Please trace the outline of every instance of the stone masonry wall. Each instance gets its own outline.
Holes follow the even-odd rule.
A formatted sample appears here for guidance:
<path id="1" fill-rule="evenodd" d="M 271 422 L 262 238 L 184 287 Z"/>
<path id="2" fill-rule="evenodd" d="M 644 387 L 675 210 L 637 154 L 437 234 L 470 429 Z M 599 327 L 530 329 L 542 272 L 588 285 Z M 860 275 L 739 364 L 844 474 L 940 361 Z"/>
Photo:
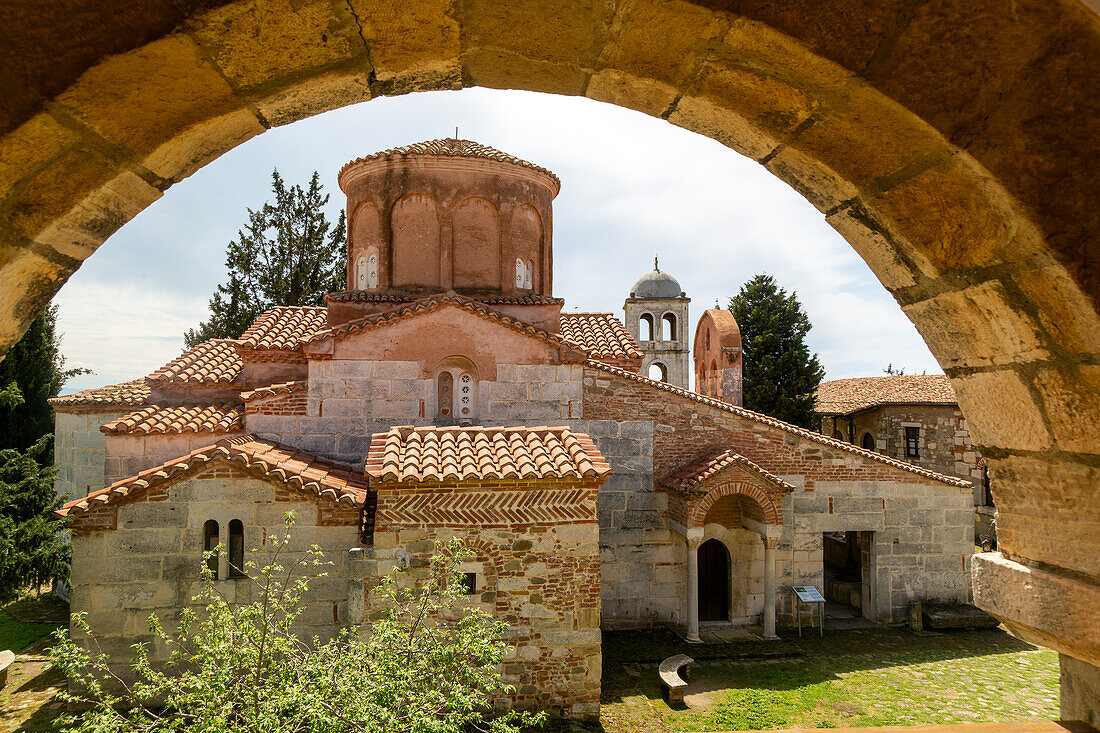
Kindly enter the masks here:
<path id="1" fill-rule="evenodd" d="M 135 434 L 128 433 L 103 435 L 106 439 L 106 456 L 104 466 L 104 485 L 133 476 L 143 471 L 183 456 L 194 450 L 211 445 L 221 440 L 243 435 L 243 432 L 229 433 Z"/>
<path id="2" fill-rule="evenodd" d="M 306 416 L 250 413 L 245 417 L 247 430 L 333 460 L 357 465 L 364 462 L 373 432 L 384 432 L 397 425 L 455 424 L 451 421 L 441 422 L 434 417 L 436 388 L 434 380 L 421 378 L 421 368 L 416 362 L 339 360 L 311 360 Z M 497 364 L 495 378 L 479 380 L 479 414 L 470 422 L 483 425 L 562 425 L 581 415 L 583 366 L 579 365 L 531 365 Z"/>
<path id="3" fill-rule="evenodd" d="M 55 490 L 58 495 L 73 498 L 86 495 L 89 491 L 99 489 L 106 485 L 105 474 L 105 435 L 100 431 L 100 427 L 131 412 L 132 408 L 124 409 L 90 410 L 78 412 L 63 412 L 55 409 L 55 431 L 54 458 L 56 467 Z"/>
<path id="4" fill-rule="evenodd" d="M 440 543 L 452 537 L 462 538 L 475 554 L 460 570 L 475 573 L 476 583 L 472 601 L 509 624 L 507 641 L 515 648 L 503 669 L 507 682 L 516 686 L 516 694 L 493 701 L 497 710 L 513 707 L 545 709 L 572 717 L 598 716 L 601 672 L 598 523 L 595 481 L 472 482 L 410 486 L 375 484 L 378 496 L 373 549 L 364 552 L 360 573 L 364 578 L 380 578 L 405 558 L 412 570 L 402 583 L 425 578 L 429 559 Z M 377 598 L 367 594 L 365 616 L 379 611 Z"/>
<path id="5" fill-rule="evenodd" d="M 233 518 L 243 521 L 246 550 L 271 547 L 262 540 L 269 533 L 282 533 L 285 513 L 292 510 L 298 513 L 285 559 L 294 559 L 313 543 L 321 546 L 332 565 L 323 569 L 329 576 L 313 579 L 299 626 L 304 635 L 330 636 L 338 624 L 348 623 L 346 562 L 349 548 L 358 545 L 358 523 L 345 512 L 321 512 L 329 502 L 249 476 L 236 466 L 217 460 L 189 476 L 151 488 L 140 499 L 114 507 L 105 507 L 74 517 L 71 611 L 88 613 L 87 620 L 104 651 L 120 665 L 131 657 L 130 644 L 152 641 L 145 623 L 149 615 L 156 612 L 170 629 L 178 613 L 200 589 L 204 523 L 211 518 L 219 522 L 223 544 L 228 545 L 228 524 Z M 250 602 L 257 587 L 248 579 L 225 579 L 216 581 L 220 591 L 232 601 Z M 247 556 L 262 564 L 267 551 Z M 223 553 L 221 579 L 228 574 Z"/>
<path id="6" fill-rule="evenodd" d="M 784 500 L 782 537 L 776 552 L 779 585 L 807 583 L 822 586 L 822 533 L 836 531 L 874 531 L 874 606 L 879 620 L 901 619 L 909 599 L 966 600 L 969 596 L 969 561 L 973 551 L 973 512 L 971 489 L 945 484 L 834 448 L 644 384 L 589 368 L 585 375 L 585 415 L 591 427 L 603 419 L 647 419 L 653 423 L 653 474 L 658 476 L 716 449 L 731 448 L 795 486 L 795 492 Z M 793 622 L 793 602 L 786 592 L 779 595 L 779 620 Z M 677 533 L 668 534 L 668 555 L 677 558 L 682 539 Z M 633 551 L 629 543 L 606 551 L 608 555 L 627 555 Z M 630 606 L 620 596 L 614 603 Z M 669 574 L 684 572 L 671 566 Z M 660 509 L 651 521 L 659 522 Z"/>

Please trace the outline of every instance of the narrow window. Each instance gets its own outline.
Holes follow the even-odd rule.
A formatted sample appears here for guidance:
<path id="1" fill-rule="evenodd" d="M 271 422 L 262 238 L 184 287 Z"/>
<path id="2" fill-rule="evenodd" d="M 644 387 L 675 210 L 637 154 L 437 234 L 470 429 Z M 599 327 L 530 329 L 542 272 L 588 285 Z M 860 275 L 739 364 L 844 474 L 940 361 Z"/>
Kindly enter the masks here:
<path id="1" fill-rule="evenodd" d="M 477 575 L 473 572 L 467 572 L 462 574 L 462 585 L 466 595 L 474 595 L 477 591 Z"/>
<path id="2" fill-rule="evenodd" d="M 526 267 L 522 258 L 516 258 L 515 285 L 517 289 L 524 289 L 526 278 Z"/>
<path id="3" fill-rule="evenodd" d="M 639 340 L 644 341 L 649 341 L 653 340 L 653 329 L 654 325 L 652 317 L 650 314 L 642 314 L 639 320 Z"/>
<path id="4" fill-rule="evenodd" d="M 529 260 L 525 266 L 524 284 L 526 289 L 533 289 L 533 262 Z"/>
<path id="5" fill-rule="evenodd" d="M 215 520 L 207 520 L 204 525 L 204 536 L 203 547 L 206 566 L 213 575 L 217 578 L 219 561 L 217 550 L 219 542 L 219 523 Z"/>
<path id="6" fill-rule="evenodd" d="M 437 396 L 439 411 L 439 415 L 443 417 L 449 417 L 453 415 L 453 378 L 450 372 L 444 371 L 438 375 L 437 384 Z"/>
<path id="7" fill-rule="evenodd" d="M 872 451 L 876 451 L 876 444 L 873 436 L 868 432 L 863 435 L 862 440 L 862 447 L 867 450 Z"/>
<path id="8" fill-rule="evenodd" d="M 667 372 L 665 366 L 659 362 L 655 362 L 650 365 L 648 373 L 649 378 L 654 380 L 663 381 L 661 382 L 667 381 Z"/>
<path id="9" fill-rule="evenodd" d="M 905 427 L 905 458 L 919 458 L 919 427 Z"/>
<path id="10" fill-rule="evenodd" d="M 245 577 L 244 566 L 244 540 L 243 523 L 240 519 L 235 519 L 229 522 L 229 577 L 234 578 Z"/>
<path id="11" fill-rule="evenodd" d="M 366 265 L 367 274 L 366 277 L 366 289 L 376 289 L 378 286 L 378 253 L 373 247 L 368 250 Z"/>
<path id="12" fill-rule="evenodd" d="M 676 318 L 671 314 L 666 314 L 662 320 L 662 340 L 673 341 L 677 340 L 676 331 Z"/>
<path id="13" fill-rule="evenodd" d="M 368 271 L 367 260 L 361 256 L 357 261 L 356 266 L 356 289 L 361 290 L 367 289 L 368 275 Z"/>
<path id="14" fill-rule="evenodd" d="M 473 414 L 474 404 L 474 381 L 472 375 L 467 372 L 463 372 L 459 378 L 459 415 L 463 418 L 470 418 Z"/>
<path id="15" fill-rule="evenodd" d="M 709 328 L 705 332 L 705 349 L 708 350 L 711 348 L 711 332 Z"/>

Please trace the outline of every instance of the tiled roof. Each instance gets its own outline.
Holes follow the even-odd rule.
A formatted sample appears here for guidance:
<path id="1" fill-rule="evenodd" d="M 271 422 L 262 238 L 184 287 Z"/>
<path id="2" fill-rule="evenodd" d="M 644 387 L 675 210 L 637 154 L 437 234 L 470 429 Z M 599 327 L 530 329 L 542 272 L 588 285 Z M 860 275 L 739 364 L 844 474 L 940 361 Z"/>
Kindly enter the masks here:
<path id="1" fill-rule="evenodd" d="M 492 479 L 535 479 L 603 477 L 612 471 L 588 435 L 573 433 L 566 427 L 502 428 L 469 427 L 425 428 L 399 427 L 373 436 L 365 472 L 374 479 L 396 482 L 461 481 Z"/>
<path id="2" fill-rule="evenodd" d="M 357 163 L 379 159 L 400 157 L 407 155 L 422 155 L 479 158 L 513 164 L 541 172 L 549 176 L 560 185 L 560 181 L 556 175 L 547 169 L 475 141 L 451 138 L 443 138 L 392 148 L 354 159 L 343 166 L 338 174 L 338 178 L 343 175 L 344 171 Z"/>
<path id="3" fill-rule="evenodd" d="M 299 340 L 306 338 L 327 327 L 327 309 L 323 307 L 295 306 L 280 306 L 264 311 L 237 341 L 243 348 L 285 350 L 294 349 Z"/>
<path id="4" fill-rule="evenodd" d="M 579 350 L 578 346 L 557 335 L 489 308 L 479 302 L 452 292 L 427 297 L 399 308 L 358 319 L 330 328 L 320 330 L 310 336 L 303 338 L 300 343 L 304 345 L 337 336 L 363 332 L 406 318 L 438 309 L 447 306 L 454 306 L 486 319 L 496 322 L 512 330 L 547 342 L 555 346 Z"/>
<path id="5" fill-rule="evenodd" d="M 327 301 L 334 302 L 379 302 L 399 304 L 413 302 L 424 297 L 422 293 L 406 293 L 398 291 L 375 292 L 362 290 L 331 293 L 325 295 Z M 492 305 L 559 305 L 564 303 L 563 299 L 550 296 L 532 294 L 517 296 L 497 295 L 473 296 L 473 300 Z"/>
<path id="6" fill-rule="evenodd" d="M 305 379 L 276 384 L 272 384 L 241 393 L 241 399 L 245 401 L 306 390 L 308 385 Z"/>
<path id="7" fill-rule="evenodd" d="M 611 313 L 581 312 L 560 314 L 561 336 L 585 349 L 592 358 L 633 359 L 640 359 L 644 356 L 622 322 Z"/>
<path id="8" fill-rule="evenodd" d="M 816 410 L 822 414 L 848 414 L 876 406 L 910 404 L 933 405 L 957 405 L 957 398 L 947 375 L 891 375 L 878 377 L 864 377 L 829 381 L 821 384 L 816 393 Z"/>
<path id="9" fill-rule="evenodd" d="M 244 430 L 242 406 L 238 403 L 228 402 L 220 405 L 195 405 L 167 406 L 151 405 L 103 425 L 100 430 L 105 433 L 128 434 L 163 434 L 240 432 Z"/>
<path id="10" fill-rule="evenodd" d="M 693 491 L 701 484 L 729 466 L 740 466 L 756 474 L 779 490 L 789 492 L 795 490 L 792 485 L 762 468 L 751 460 L 732 451 L 728 450 L 692 462 L 670 473 L 660 481 L 665 487 L 683 492 Z"/>
<path id="11" fill-rule="evenodd" d="M 64 396 L 52 398 L 48 402 L 54 407 L 95 406 L 133 406 L 145 404 L 151 393 L 149 386 L 144 377 L 119 384 L 90 389 Z"/>
<path id="12" fill-rule="evenodd" d="M 227 384 L 234 382 L 241 375 L 242 363 L 234 341 L 229 339 L 212 339 L 192 347 L 146 378 L 152 382 L 163 383 Z"/>
<path id="13" fill-rule="evenodd" d="M 223 459 L 236 464 L 258 477 L 276 479 L 286 485 L 307 491 L 315 495 L 354 506 L 361 506 L 368 495 L 368 485 L 364 475 L 350 467 L 321 459 L 293 448 L 249 435 L 220 441 L 153 468 L 67 503 L 56 513 L 62 516 L 76 514 L 120 501 L 167 480 L 197 469 L 212 460 Z"/>
<path id="14" fill-rule="evenodd" d="M 655 389 L 674 394 L 683 398 L 743 417 L 748 420 L 773 427 L 804 439 L 879 462 L 953 486 L 970 487 L 972 483 L 966 480 L 941 474 L 924 468 L 888 457 L 789 423 L 682 388 L 603 363 L 596 360 L 590 359 L 584 363 L 587 367 L 607 373 L 615 377 L 647 385 Z"/>

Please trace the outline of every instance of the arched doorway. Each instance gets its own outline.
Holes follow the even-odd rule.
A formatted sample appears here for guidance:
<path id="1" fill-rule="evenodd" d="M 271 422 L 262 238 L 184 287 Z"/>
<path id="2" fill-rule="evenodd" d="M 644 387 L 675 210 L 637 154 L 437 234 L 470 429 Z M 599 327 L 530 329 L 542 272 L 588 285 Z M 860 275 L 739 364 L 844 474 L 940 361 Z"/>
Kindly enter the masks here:
<path id="1" fill-rule="evenodd" d="M 700 622 L 713 621 L 725 621 L 729 620 L 730 600 L 730 555 L 723 543 L 716 539 L 709 539 L 699 547 L 699 618 Z"/>

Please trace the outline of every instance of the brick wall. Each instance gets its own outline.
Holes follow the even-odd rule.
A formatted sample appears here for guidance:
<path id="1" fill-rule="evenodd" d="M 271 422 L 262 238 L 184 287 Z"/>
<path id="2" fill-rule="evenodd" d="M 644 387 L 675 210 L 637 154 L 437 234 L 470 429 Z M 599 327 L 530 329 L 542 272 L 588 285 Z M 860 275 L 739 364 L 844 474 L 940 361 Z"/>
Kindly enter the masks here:
<path id="1" fill-rule="evenodd" d="M 375 484 L 378 494 L 373 548 L 365 553 L 360 572 L 364 578 L 380 578 L 406 557 L 411 571 L 400 582 L 413 582 L 427 576 L 427 561 L 441 542 L 459 536 L 476 553 L 461 569 L 476 574 L 476 601 L 484 610 L 509 621 L 508 642 L 515 648 L 503 668 L 507 681 L 517 689 L 510 698 L 493 701 L 495 706 L 545 709 L 572 717 L 598 716 L 601 678 L 600 623 L 600 563 L 596 481 L 476 482 L 422 485 Z M 365 615 L 377 609 L 378 600 L 367 594 Z"/>

